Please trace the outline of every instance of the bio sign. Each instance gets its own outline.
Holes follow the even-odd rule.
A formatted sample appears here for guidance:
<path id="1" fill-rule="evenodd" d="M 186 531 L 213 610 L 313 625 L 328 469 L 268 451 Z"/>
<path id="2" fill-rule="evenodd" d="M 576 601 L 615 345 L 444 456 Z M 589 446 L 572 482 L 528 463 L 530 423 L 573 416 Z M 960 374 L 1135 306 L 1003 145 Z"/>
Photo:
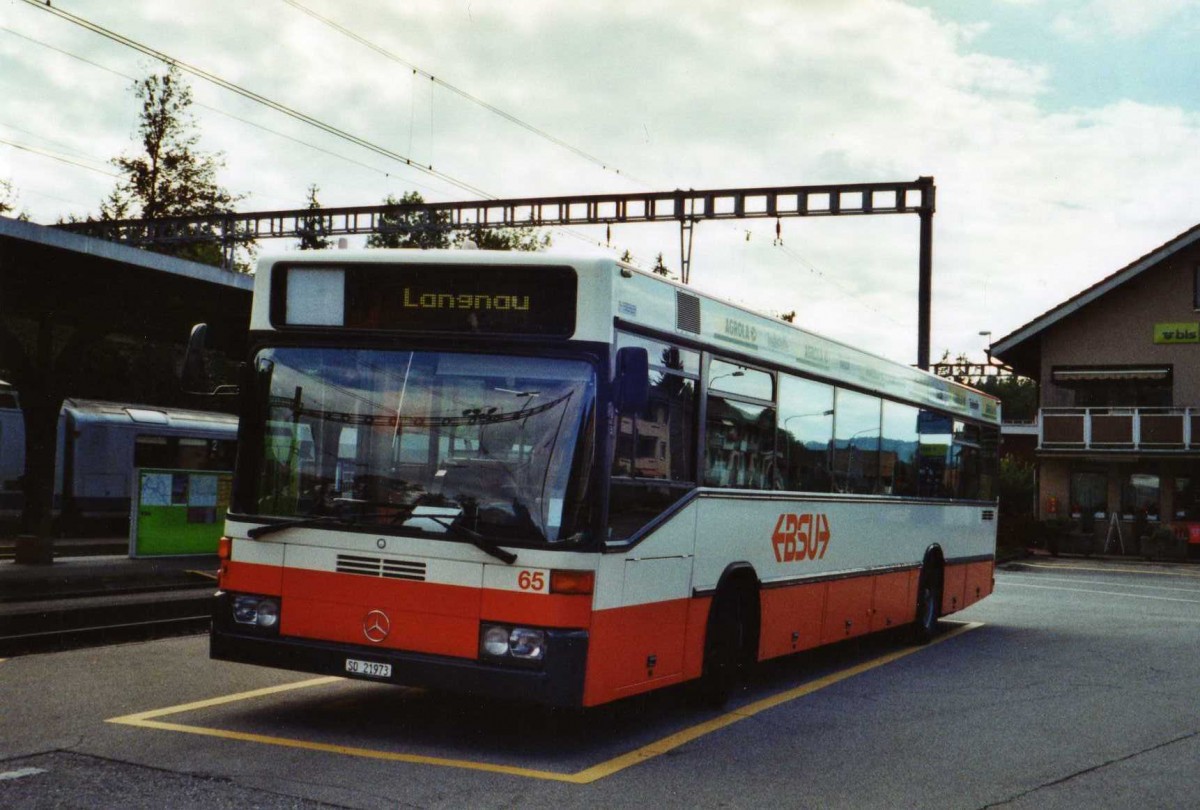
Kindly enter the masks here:
<path id="1" fill-rule="evenodd" d="M 1178 323 L 1159 323 L 1154 325 L 1154 344 L 1191 344 L 1200 343 L 1200 322 L 1182 322 Z"/>

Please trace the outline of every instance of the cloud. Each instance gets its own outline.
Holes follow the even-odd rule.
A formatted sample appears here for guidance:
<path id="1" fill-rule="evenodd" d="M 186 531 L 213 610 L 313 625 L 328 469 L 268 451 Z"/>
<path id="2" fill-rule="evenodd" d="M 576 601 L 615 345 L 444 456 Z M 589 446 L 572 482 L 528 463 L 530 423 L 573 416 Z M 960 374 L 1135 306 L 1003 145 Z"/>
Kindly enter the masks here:
<path id="1" fill-rule="evenodd" d="M 899 0 L 760 1 L 736 14 L 725 1 L 623 0 L 569 6 L 547 0 L 353 5 L 316 0 L 304 3 L 410 62 L 600 159 L 606 169 L 513 124 L 281 3 L 183 0 L 175 4 L 87 4 L 76 13 L 499 196 L 904 180 L 932 174 L 939 184 L 934 246 L 934 352 L 980 351 L 983 328 L 1000 336 L 1195 223 L 1198 194 L 1183 178 L 1199 176 L 1196 111 L 1126 100 L 1097 109 L 1050 110 L 1044 101 L 1052 78 L 1044 66 L 981 52 L 983 22 L 963 25 Z M 909 363 L 915 359 L 917 220 L 898 216 L 783 220 L 784 250 L 773 245 L 774 221 L 702 222 L 696 229 L 693 276 L 698 285 L 763 309 L 799 312 L 797 322 Z M 464 191 L 194 80 L 195 99 L 319 147 L 320 151 L 204 109 L 196 109 L 204 149 L 226 154 L 224 184 L 260 210 L 302 205 L 308 184 L 317 183 L 326 206 L 370 204 L 414 187 L 430 199 L 467 199 Z M 127 147 L 137 114 L 125 80 L 0 33 L 0 81 L 6 100 L 4 113 L 103 162 Z M 38 221 L 96 209 L 112 180 L 0 148 L 0 177 L 11 177 Z M 21 4 L 10 26 L 134 76 L 154 67 L 141 57 Z M 628 247 L 649 263 L 659 251 L 678 270 L 679 232 L 675 226 L 626 225 L 612 230 L 617 253 Z M 1079 5 L 1062 24 L 1096 12 L 1096 34 L 1174 18 L 1178 5 L 1160 0 L 1131 22 L 1115 2 Z M 607 232 L 602 228 L 555 234 L 556 251 L 600 251 Z"/>
<path id="2" fill-rule="evenodd" d="M 1056 15 L 1052 24 L 1054 31 L 1065 38 L 1078 41 L 1091 41 L 1108 36 L 1123 38 L 1142 37 L 1172 24 L 1182 15 L 1194 8 L 1194 4 L 1188 0 L 1140 0 L 1134 3 L 1123 0 L 1089 0 Z"/>

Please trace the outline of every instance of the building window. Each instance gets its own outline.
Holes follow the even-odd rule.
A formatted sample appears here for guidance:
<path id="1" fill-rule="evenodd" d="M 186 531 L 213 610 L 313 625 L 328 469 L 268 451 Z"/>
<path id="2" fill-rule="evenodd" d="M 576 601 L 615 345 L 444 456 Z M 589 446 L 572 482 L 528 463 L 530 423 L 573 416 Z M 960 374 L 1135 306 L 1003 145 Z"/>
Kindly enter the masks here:
<path id="1" fill-rule="evenodd" d="M 1076 518 L 1100 516 L 1104 517 L 1107 511 L 1107 476 L 1105 472 L 1087 471 L 1074 471 L 1071 475 L 1070 485 L 1071 517 Z"/>
<path id="2" fill-rule="evenodd" d="M 1178 520 L 1195 520 L 1200 519 L 1200 490 L 1197 486 L 1198 481 L 1195 477 L 1177 475 L 1174 480 L 1174 517 Z"/>
<path id="3" fill-rule="evenodd" d="M 1150 520 L 1158 520 L 1159 514 L 1159 504 L 1160 480 L 1158 475 L 1149 473 L 1132 473 L 1124 479 L 1122 491 L 1122 515 L 1126 520 L 1137 519 L 1140 515 Z"/>

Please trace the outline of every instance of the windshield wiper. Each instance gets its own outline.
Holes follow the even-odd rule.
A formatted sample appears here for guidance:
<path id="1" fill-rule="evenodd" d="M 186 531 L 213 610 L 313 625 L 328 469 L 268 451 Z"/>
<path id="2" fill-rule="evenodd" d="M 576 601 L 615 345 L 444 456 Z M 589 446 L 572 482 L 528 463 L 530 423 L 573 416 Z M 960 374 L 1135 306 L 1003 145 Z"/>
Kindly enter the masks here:
<path id="1" fill-rule="evenodd" d="M 352 523 L 350 517 L 339 515 L 319 515 L 289 520 L 284 522 L 265 525 L 248 530 L 247 534 L 249 538 L 255 539 L 287 529 L 313 527 L 334 523 L 345 525 Z"/>
<path id="2" fill-rule="evenodd" d="M 368 520 L 375 514 L 364 510 L 352 511 L 346 506 L 377 506 L 369 501 L 345 498 L 340 498 L 333 501 L 336 510 L 333 514 L 315 515 L 288 520 L 284 522 L 257 527 L 246 532 L 249 538 L 255 539 L 287 529 L 317 527 L 330 524 L 349 525 Z M 407 506 L 392 517 L 393 521 L 400 516 L 407 517 L 412 512 L 412 506 Z"/>
<path id="3" fill-rule="evenodd" d="M 483 535 L 468 528 L 459 522 L 459 516 L 449 520 L 441 516 L 426 515 L 427 518 L 444 527 L 448 533 L 467 540 L 481 550 L 507 564 L 511 564 L 517 560 L 517 555 L 500 547 Z"/>

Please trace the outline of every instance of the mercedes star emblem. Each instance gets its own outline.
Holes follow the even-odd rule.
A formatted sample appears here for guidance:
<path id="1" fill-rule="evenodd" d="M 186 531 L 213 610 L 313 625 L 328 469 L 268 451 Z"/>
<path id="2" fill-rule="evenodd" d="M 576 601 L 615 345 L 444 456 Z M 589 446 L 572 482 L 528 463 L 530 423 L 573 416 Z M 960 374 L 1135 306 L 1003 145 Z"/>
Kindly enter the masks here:
<path id="1" fill-rule="evenodd" d="M 363 631 L 366 638 L 373 643 L 381 643 L 386 639 L 390 632 L 390 618 L 382 611 L 377 609 L 369 612 L 366 616 L 363 623 Z"/>

